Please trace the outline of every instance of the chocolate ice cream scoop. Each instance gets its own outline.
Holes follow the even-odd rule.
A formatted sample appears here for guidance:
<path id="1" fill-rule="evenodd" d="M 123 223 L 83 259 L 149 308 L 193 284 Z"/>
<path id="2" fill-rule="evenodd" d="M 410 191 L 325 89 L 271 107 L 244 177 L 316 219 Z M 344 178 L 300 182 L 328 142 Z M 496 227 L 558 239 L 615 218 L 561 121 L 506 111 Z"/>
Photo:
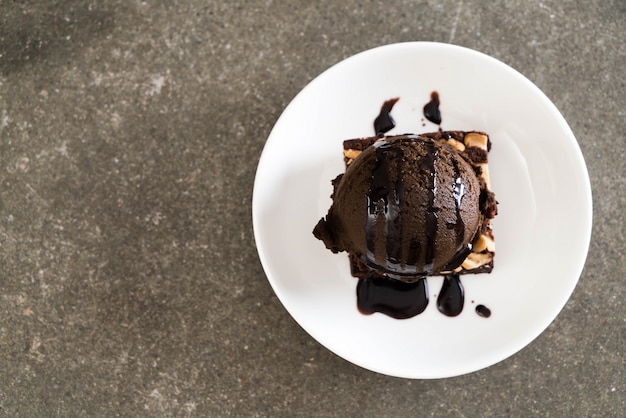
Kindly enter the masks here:
<path id="1" fill-rule="evenodd" d="M 315 236 L 323 241 L 332 252 L 346 251 L 372 269 L 388 277 L 409 281 L 428 275 L 435 275 L 458 268 L 471 251 L 473 239 L 478 235 L 483 219 L 479 206 L 480 186 L 476 173 L 470 164 L 451 146 L 424 136 L 402 135 L 384 137 L 365 149 L 347 168 L 345 173 L 336 179 L 332 205 L 325 219 L 320 220 L 314 231 Z"/>

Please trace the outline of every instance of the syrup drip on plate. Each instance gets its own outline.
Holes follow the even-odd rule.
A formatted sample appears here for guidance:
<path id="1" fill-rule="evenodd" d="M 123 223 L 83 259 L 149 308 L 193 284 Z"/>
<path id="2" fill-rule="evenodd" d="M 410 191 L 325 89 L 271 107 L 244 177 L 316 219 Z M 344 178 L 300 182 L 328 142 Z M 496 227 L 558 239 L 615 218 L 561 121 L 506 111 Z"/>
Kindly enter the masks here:
<path id="1" fill-rule="evenodd" d="M 485 318 L 489 318 L 491 315 L 491 310 L 487 307 L 481 304 L 477 306 L 476 306 L 475 310 L 478 315 Z"/>
<path id="2" fill-rule="evenodd" d="M 384 134 L 395 127 L 395 122 L 390 113 L 393 107 L 399 99 L 399 97 L 390 99 L 384 102 L 382 106 L 379 114 L 376 118 L 374 122 L 375 135 Z"/>
<path id="3" fill-rule="evenodd" d="M 431 94 L 431 100 L 424 106 L 423 111 L 424 117 L 434 124 L 440 125 L 442 121 L 441 113 L 439 109 L 440 102 L 438 92 L 434 91 Z"/>
<path id="4" fill-rule="evenodd" d="M 444 281 L 437 300 L 437 307 L 440 312 L 447 316 L 457 316 L 462 312 L 464 304 L 464 289 L 462 285 L 458 274 L 445 275 Z"/>

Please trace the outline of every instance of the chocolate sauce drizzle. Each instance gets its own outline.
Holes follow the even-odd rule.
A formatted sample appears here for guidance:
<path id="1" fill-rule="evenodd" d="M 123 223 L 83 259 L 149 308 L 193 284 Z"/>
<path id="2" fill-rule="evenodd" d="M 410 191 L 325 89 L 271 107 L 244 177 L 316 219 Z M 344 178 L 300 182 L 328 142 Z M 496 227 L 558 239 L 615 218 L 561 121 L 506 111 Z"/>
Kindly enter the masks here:
<path id="1" fill-rule="evenodd" d="M 382 140 L 375 144 L 375 161 L 367 197 L 366 242 L 367 254 L 360 259 L 367 265 L 376 269 L 384 268 L 390 278 L 380 277 L 360 278 L 357 287 L 357 305 L 360 312 L 367 315 L 379 312 L 397 319 L 406 319 L 420 314 L 425 310 L 429 302 L 428 289 L 426 277 L 422 277 L 412 283 L 396 279 L 405 276 L 432 275 L 435 257 L 435 240 L 438 228 L 438 217 L 435 202 L 437 183 L 436 162 L 439 157 L 438 150 L 434 144 L 427 144 L 432 149 L 417 163 L 428 175 L 427 190 L 430 208 L 426 211 L 425 228 L 426 243 L 422 243 L 416 239 L 410 240 L 404 262 L 402 244 L 402 208 L 405 190 L 404 179 L 404 154 L 400 148 L 392 146 L 389 142 Z M 456 255 L 450 260 L 443 270 L 453 270 L 460 266 L 472 249 L 472 244 L 463 245 L 465 234 L 465 225 L 461 215 L 461 204 L 466 187 L 462 182 L 458 160 L 453 155 L 452 160 L 455 177 L 452 187 L 456 210 L 456 223 L 447 225 L 449 229 L 454 229 L 457 239 Z M 437 298 L 437 308 L 442 314 L 452 317 L 459 315 L 464 308 L 464 290 L 459 274 L 447 274 Z M 381 136 L 396 126 L 390 112 L 399 98 L 394 98 L 384 102 L 374 124 L 376 134 Z M 441 124 L 438 93 L 434 90 L 431 94 L 431 101 L 424 106 L 424 116 L 433 123 Z M 479 316 L 488 318 L 492 312 L 483 305 L 478 305 L 475 310 Z M 385 234 L 385 248 L 376 248 L 376 235 Z M 417 265 L 422 251 L 425 251 L 423 271 L 417 272 Z"/>
<path id="2" fill-rule="evenodd" d="M 424 272 L 428 274 L 432 273 L 435 257 L 435 239 L 437 234 L 438 222 L 437 208 L 435 208 L 435 200 L 437 185 L 436 161 L 438 157 L 438 150 L 434 145 L 429 144 L 430 151 L 419 163 L 422 169 L 429 173 L 427 191 L 429 199 L 429 207 L 426 213 L 425 218 L 426 252 L 424 262 Z"/>
<path id="3" fill-rule="evenodd" d="M 404 154 L 400 148 L 394 147 L 384 140 L 375 144 L 375 165 L 373 170 L 371 183 L 367 197 L 368 210 L 365 228 L 367 249 L 366 262 L 373 260 L 380 266 L 391 271 L 400 271 L 402 262 L 401 245 L 402 229 L 401 210 L 404 198 L 404 181 L 402 173 L 402 166 Z M 386 248 L 382 249 L 376 248 L 376 235 L 382 232 L 386 238 L 385 242 Z M 393 160 L 395 160 L 395 173 L 391 173 Z"/>
<path id="4" fill-rule="evenodd" d="M 454 256 L 443 269 L 445 270 L 453 270 L 460 266 L 472 250 L 473 246 L 471 242 L 465 245 L 464 246 L 465 228 L 465 224 L 461 215 L 461 202 L 465 191 L 465 187 L 460 176 L 460 171 L 457 158 L 453 155 L 452 158 L 452 163 L 455 175 L 455 178 L 453 186 L 453 194 L 455 202 L 456 218 L 456 222 L 447 224 L 447 228 L 455 230 L 457 241 L 456 251 Z"/>
<path id="5" fill-rule="evenodd" d="M 376 135 L 383 134 L 394 128 L 396 126 L 395 122 L 390 113 L 392 109 L 395 104 L 399 99 L 399 97 L 390 99 L 384 102 L 382 106 L 379 114 L 374 121 L 374 129 Z"/>
<path id="6" fill-rule="evenodd" d="M 367 197 L 367 217 L 365 222 L 366 252 L 360 259 L 367 265 L 376 269 L 384 269 L 390 277 L 397 279 L 406 276 L 432 275 L 435 258 L 435 241 L 438 229 L 438 216 L 435 201 L 437 186 L 436 162 L 439 156 L 438 148 L 432 143 L 424 144 L 431 149 L 417 164 L 427 175 L 427 188 L 429 206 L 425 216 L 425 244 L 414 239 L 409 242 L 406 257 L 403 257 L 403 246 L 402 213 L 404 202 L 404 164 L 406 163 L 402 149 L 384 140 L 375 143 L 375 161 Z M 382 233 L 385 237 L 385 248 L 376 248 L 377 237 Z M 423 266 L 418 270 L 419 251 L 425 251 Z M 414 140 L 407 137 L 407 141 Z"/>
<path id="7" fill-rule="evenodd" d="M 431 94 L 431 100 L 424 106 L 423 111 L 424 117 L 433 123 L 440 125 L 442 121 L 441 112 L 440 114 L 439 106 L 440 104 L 438 92 L 434 91 Z"/>

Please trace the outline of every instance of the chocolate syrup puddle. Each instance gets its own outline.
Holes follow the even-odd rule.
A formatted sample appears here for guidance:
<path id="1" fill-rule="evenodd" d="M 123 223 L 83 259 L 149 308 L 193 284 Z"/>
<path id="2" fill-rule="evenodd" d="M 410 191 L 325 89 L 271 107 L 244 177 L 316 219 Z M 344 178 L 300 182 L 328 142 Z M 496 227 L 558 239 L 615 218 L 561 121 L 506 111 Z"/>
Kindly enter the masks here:
<path id="1" fill-rule="evenodd" d="M 487 307 L 481 304 L 477 306 L 476 306 L 475 310 L 478 315 L 485 318 L 489 318 L 491 315 L 491 310 Z"/>
<path id="2" fill-rule="evenodd" d="M 437 306 L 439 311 L 445 315 L 453 317 L 458 315 L 462 312 L 464 304 L 464 290 L 458 274 L 451 274 L 445 276 L 443 284 L 437 300 Z"/>
<path id="3" fill-rule="evenodd" d="M 423 111 L 424 117 L 434 124 L 440 125 L 442 121 L 441 114 L 439 108 L 440 102 L 438 92 L 434 91 L 431 94 L 431 100 L 424 106 Z"/>
<path id="4" fill-rule="evenodd" d="M 399 97 L 390 99 L 384 102 L 382 106 L 379 114 L 374 121 L 374 126 L 375 134 L 383 134 L 394 128 L 396 126 L 395 122 L 391 116 L 390 112 L 395 104 L 399 99 Z"/>
<path id="5" fill-rule="evenodd" d="M 423 312 L 426 308 L 429 302 L 426 278 L 422 278 L 415 282 L 408 283 L 398 280 L 382 278 L 375 278 L 373 279 L 360 279 L 357 286 L 357 305 L 360 312 L 367 315 L 379 312 L 387 315 L 396 319 L 405 319 L 413 317 Z"/>

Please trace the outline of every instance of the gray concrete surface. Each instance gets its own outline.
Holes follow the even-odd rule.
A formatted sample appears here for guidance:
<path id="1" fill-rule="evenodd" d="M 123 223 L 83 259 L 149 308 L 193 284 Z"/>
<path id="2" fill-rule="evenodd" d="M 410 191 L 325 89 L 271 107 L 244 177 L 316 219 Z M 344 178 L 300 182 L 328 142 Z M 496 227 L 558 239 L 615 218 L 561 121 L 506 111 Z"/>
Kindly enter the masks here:
<path id="1" fill-rule="evenodd" d="M 138 1 L 0 1 L 0 417 L 239 416 L 399 417 L 406 416 L 466 417 L 487 416 L 618 417 L 626 410 L 625 359 L 625 297 L 626 122 L 626 3 L 622 0 L 589 2 L 568 0 L 424 1 Z M 257 162 L 269 132 L 283 109 L 304 85 L 329 66 L 357 52 L 382 44 L 414 40 L 449 42 L 485 52 L 515 67 L 538 85 L 562 112 L 576 134 L 589 168 L 594 200 L 593 232 L 588 261 L 573 296 L 555 322 L 533 343 L 511 358 L 485 370 L 457 378 L 431 381 L 409 380 L 381 376 L 348 363 L 320 346 L 293 321 L 271 290 L 256 254 L 251 221 L 251 196 Z"/>

